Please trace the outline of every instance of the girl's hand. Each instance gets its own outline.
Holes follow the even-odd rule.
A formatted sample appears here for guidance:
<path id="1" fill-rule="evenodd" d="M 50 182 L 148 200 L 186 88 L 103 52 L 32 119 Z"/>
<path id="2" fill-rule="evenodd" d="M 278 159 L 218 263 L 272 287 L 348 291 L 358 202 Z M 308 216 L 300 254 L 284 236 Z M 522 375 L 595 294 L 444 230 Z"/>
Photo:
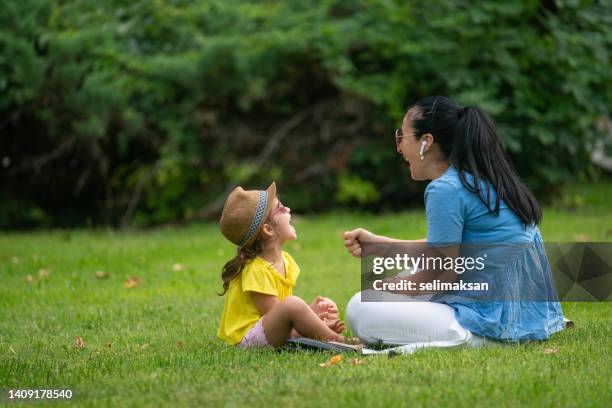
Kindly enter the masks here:
<path id="1" fill-rule="evenodd" d="M 338 318 L 337 314 L 332 314 L 325 312 L 319 315 L 322 321 L 331 329 L 336 333 L 340 334 L 344 331 L 345 327 L 343 322 Z"/>
<path id="2" fill-rule="evenodd" d="M 325 322 L 330 329 L 331 329 L 338 334 L 340 334 L 344 331 L 345 327 L 343 322 L 339 319 L 335 319 L 327 322 Z"/>
<path id="3" fill-rule="evenodd" d="M 314 300 L 310 307 L 316 314 L 320 314 L 326 312 L 332 314 L 338 314 L 338 309 L 336 304 L 331 299 L 320 296 L 317 296 Z"/>
<path id="4" fill-rule="evenodd" d="M 344 243 L 348 251 L 355 257 L 360 258 L 362 251 L 361 242 L 376 242 L 376 236 L 369 231 L 362 228 L 358 228 L 351 231 L 348 231 L 343 234 Z"/>
<path id="5" fill-rule="evenodd" d="M 338 309 L 336 303 L 330 299 L 321 296 L 317 296 L 313 302 L 311 308 L 327 326 L 335 332 L 340 334 L 344 331 L 345 327 L 344 323 L 339 319 L 338 314 Z"/>

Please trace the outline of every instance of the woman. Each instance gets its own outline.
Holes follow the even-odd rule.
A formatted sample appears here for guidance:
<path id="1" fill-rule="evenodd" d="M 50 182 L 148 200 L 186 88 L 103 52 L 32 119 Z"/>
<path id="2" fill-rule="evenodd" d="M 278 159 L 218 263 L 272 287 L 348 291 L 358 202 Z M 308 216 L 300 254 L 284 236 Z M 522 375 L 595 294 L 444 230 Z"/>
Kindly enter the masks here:
<path id="1" fill-rule="evenodd" d="M 412 301 L 402 294 L 391 294 L 383 298 L 392 302 L 362 301 L 361 293 L 356 294 L 348 304 L 346 318 L 352 330 L 364 343 L 410 344 L 423 346 L 480 345 L 486 339 L 510 342 L 545 339 L 563 328 L 563 317 L 560 304 L 556 300 L 556 294 L 538 226 L 543 215 L 535 198 L 515 172 L 505 155 L 493 122 L 487 113 L 476 107 L 462 107 L 445 96 L 426 97 L 409 108 L 396 135 L 397 151 L 410 166 L 411 177 L 415 180 L 432 180 L 425 192 L 427 239 L 413 241 L 401 241 L 377 235 L 361 228 L 346 232 L 344 238 L 347 249 L 354 256 L 361 257 L 364 243 L 383 243 L 400 242 L 421 245 L 428 250 L 440 246 L 446 255 L 457 257 L 462 246 L 471 245 L 511 243 L 512 251 L 501 250 L 507 255 L 501 265 L 492 266 L 487 276 L 496 286 L 490 297 L 484 301 L 442 294 L 433 296 L 429 302 Z M 434 271 L 424 270 L 404 279 L 415 282 L 431 281 Z"/>

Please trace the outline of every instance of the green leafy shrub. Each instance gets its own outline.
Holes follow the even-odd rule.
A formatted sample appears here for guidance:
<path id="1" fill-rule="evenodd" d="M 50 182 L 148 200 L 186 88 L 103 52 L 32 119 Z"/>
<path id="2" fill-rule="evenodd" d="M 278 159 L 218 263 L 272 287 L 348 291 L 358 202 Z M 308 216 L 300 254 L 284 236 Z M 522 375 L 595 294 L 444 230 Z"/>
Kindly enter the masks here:
<path id="1" fill-rule="evenodd" d="M 108 223 L 116 225 L 144 225 L 215 216 L 229 187 L 237 183 L 262 187 L 275 178 L 287 202 L 297 211 L 316 211 L 340 205 L 389 210 L 422 201 L 422 185 L 410 181 L 403 163 L 394 152 L 393 130 L 398 126 L 408 105 L 429 94 L 446 94 L 460 103 L 479 105 L 493 113 L 513 162 L 532 188 L 541 192 L 574 178 L 594 177 L 588 153 L 599 137 L 594 121 L 610 116 L 612 88 L 609 74 L 612 10 L 607 2 L 585 1 L 474 2 L 442 0 L 427 2 L 345 1 L 155 1 L 25 0 L 5 3 L 0 10 L 0 130 L 2 163 L 0 193 L 8 202 L 25 203 L 2 213 L 4 226 L 53 224 Z"/>

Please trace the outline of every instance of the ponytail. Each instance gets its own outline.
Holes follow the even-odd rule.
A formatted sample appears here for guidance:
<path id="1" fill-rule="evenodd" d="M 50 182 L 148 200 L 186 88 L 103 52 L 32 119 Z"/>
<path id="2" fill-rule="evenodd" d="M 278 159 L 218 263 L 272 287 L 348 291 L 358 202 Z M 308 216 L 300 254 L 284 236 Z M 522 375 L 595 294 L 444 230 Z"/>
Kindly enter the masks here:
<path id="1" fill-rule="evenodd" d="M 236 256 L 226 263 L 223 267 L 221 277 L 223 281 L 223 292 L 218 294 L 219 296 L 223 296 L 229 288 L 230 282 L 240 275 L 245 265 L 261 253 L 262 247 L 262 242 L 258 237 L 249 247 L 238 247 Z"/>
<path id="2" fill-rule="evenodd" d="M 499 214 L 500 201 L 503 200 L 525 224 L 539 224 L 542 216 L 540 207 L 535 198 L 524 183 L 518 176 L 506 157 L 493 121 L 486 112 L 476 107 L 466 107 L 458 111 L 458 122 L 455 130 L 454 145 L 450 157 L 451 161 L 459 171 L 462 183 L 468 190 L 478 194 L 481 200 L 495 215 Z M 494 187 L 497 193 L 494 206 L 492 206 L 490 194 L 490 184 Z M 473 185 L 469 184 L 465 176 L 465 171 L 473 174 Z M 486 183 L 486 193 L 481 190 L 481 179 Z"/>
<path id="3" fill-rule="evenodd" d="M 461 107 L 449 98 L 438 96 L 423 99 L 409 109 L 408 113 L 415 131 L 415 137 L 419 137 L 423 134 L 430 133 L 457 170 L 462 183 L 466 189 L 478 195 L 482 203 L 495 215 L 499 215 L 500 202 L 503 200 L 525 225 L 539 224 L 542 217 L 541 209 L 534 196 L 517 174 L 506 156 L 492 118 L 482 109 L 475 107 Z M 495 203 L 491 202 L 491 185 L 497 193 Z M 472 174 L 473 184 L 468 183 L 465 172 Z M 485 191 L 481 187 L 481 180 L 485 183 Z"/>

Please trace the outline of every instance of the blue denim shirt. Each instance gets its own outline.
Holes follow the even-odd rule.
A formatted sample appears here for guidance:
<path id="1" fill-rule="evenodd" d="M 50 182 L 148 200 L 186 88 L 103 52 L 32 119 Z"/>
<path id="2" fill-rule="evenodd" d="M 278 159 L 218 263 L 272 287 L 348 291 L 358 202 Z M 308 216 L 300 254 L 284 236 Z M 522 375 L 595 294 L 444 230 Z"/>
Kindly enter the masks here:
<path id="1" fill-rule="evenodd" d="M 486 265 L 484 272 L 497 284 L 494 297 L 484 301 L 462 300 L 461 296 L 446 294 L 435 296 L 433 300 L 453 307 L 458 322 L 473 333 L 501 341 L 517 342 L 529 340 L 543 340 L 564 327 L 562 310 L 556 296 L 549 263 L 544 250 L 540 229 L 535 225 L 525 225 L 515 213 L 501 200 L 498 216 L 488 210 L 476 193 L 471 192 L 462 184 L 457 170 L 451 165 L 447 171 L 428 185 L 425 192 L 425 200 L 427 223 L 427 245 L 448 244 L 482 243 L 499 244 L 517 243 L 512 248 L 521 248 L 523 243 L 526 249 L 519 251 L 501 265 Z M 496 191 L 490 186 L 491 203 L 495 203 Z M 473 186 L 472 174 L 465 173 L 468 183 Z M 481 189 L 486 192 L 486 184 L 481 180 Z"/>

